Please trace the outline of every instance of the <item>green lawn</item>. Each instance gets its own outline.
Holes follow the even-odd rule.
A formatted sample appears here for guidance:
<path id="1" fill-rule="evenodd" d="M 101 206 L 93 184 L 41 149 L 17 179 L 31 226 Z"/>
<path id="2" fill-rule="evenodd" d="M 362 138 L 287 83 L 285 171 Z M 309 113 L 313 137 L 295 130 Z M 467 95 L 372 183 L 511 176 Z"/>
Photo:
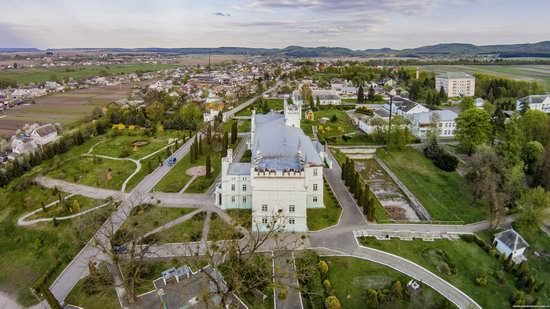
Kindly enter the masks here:
<path id="1" fill-rule="evenodd" d="M 103 142 L 95 146 L 92 153 L 95 154 L 109 156 L 111 157 L 139 159 L 162 148 L 168 146 L 168 139 L 177 137 L 181 139 L 182 137 L 181 131 L 169 130 L 165 131 L 163 135 L 159 136 L 149 137 L 142 134 L 120 135 L 119 136 L 115 130 L 111 130 L 107 139 Z M 143 141 L 149 144 L 135 148 L 131 144 L 136 141 Z M 179 145 L 182 145 L 181 140 Z"/>
<path id="2" fill-rule="evenodd" d="M 186 172 L 190 167 L 197 166 L 204 166 L 206 163 L 206 157 L 210 154 L 212 167 L 214 170 L 210 178 L 203 176 L 196 178 L 186 190 L 187 193 L 204 193 L 212 184 L 219 173 L 221 168 L 221 143 L 217 141 L 209 145 L 206 143 L 206 139 L 203 139 L 203 155 L 200 155 L 198 160 L 191 164 L 189 154 L 182 158 L 155 187 L 155 191 L 170 192 L 179 192 L 192 177 L 186 174 Z M 230 145 L 233 149 L 238 144 L 239 140 L 234 145 Z"/>
<path id="3" fill-rule="evenodd" d="M 56 277 L 89 240 L 113 210 L 110 206 L 70 220 L 60 221 L 57 227 L 51 222 L 45 222 L 26 227 L 21 227 L 16 224 L 17 219 L 24 214 L 41 207 L 42 202 L 46 205 L 58 199 L 57 194 L 52 194 L 52 190 L 41 188 L 24 179 L 31 179 L 27 176 L 13 181 L 6 187 L 0 189 L 0 233 L 0 289 L 5 292 L 14 295 L 22 305 L 28 306 L 36 303 L 36 298 L 32 296 L 29 290 L 41 276 L 47 272 L 53 273 L 46 281 L 50 285 Z"/>
<path id="4" fill-rule="evenodd" d="M 329 266 L 329 277 L 334 295 L 340 300 L 343 308 L 371 308 L 367 301 L 367 293 L 368 289 L 382 289 L 386 288 L 390 289 L 394 281 L 400 280 L 404 290 L 406 290 L 406 284 L 412 279 L 403 274 L 388 267 L 365 260 L 352 257 L 321 257 L 321 259 L 326 261 Z M 418 294 L 404 297 L 402 301 L 391 301 L 382 305 L 381 308 L 440 308 L 441 305 L 448 302 L 445 298 L 427 285 L 423 285 L 422 291 Z"/>
<path id="5" fill-rule="evenodd" d="M 263 100 L 267 103 L 268 109 L 276 111 L 280 111 L 284 109 L 284 99 L 272 98 L 268 99 Z M 252 110 L 256 109 L 257 113 L 259 113 L 258 108 L 259 110 L 259 105 L 257 100 L 256 102 L 247 108 L 242 110 L 235 115 L 238 116 L 248 116 L 252 115 Z"/>
<path id="6" fill-rule="evenodd" d="M 120 308 L 119 300 L 118 300 L 112 279 L 112 275 L 103 264 L 102 267 L 97 268 L 98 273 L 95 277 L 87 276 L 79 280 L 75 287 L 71 291 L 65 300 L 66 303 L 88 309 L 113 309 Z"/>
<path id="7" fill-rule="evenodd" d="M 210 225 L 210 229 L 208 235 L 208 241 L 215 241 L 231 239 L 237 239 L 243 236 L 232 226 L 219 217 L 216 213 L 212 213 L 211 218 Z"/>
<path id="8" fill-rule="evenodd" d="M 323 209 L 307 209 L 307 224 L 310 231 L 317 231 L 334 225 L 338 223 L 342 209 L 333 193 L 332 192 L 328 184 L 325 179 L 325 182 L 323 196 L 325 208 Z"/>
<path id="9" fill-rule="evenodd" d="M 510 308 L 510 298 L 514 293 L 516 289 L 510 274 L 503 272 L 505 281 L 502 285 L 493 277 L 492 273 L 501 270 L 502 266 L 495 257 L 490 256 L 480 247 L 476 244 L 463 241 L 437 240 L 433 242 L 426 242 L 421 240 L 401 241 L 396 239 L 379 241 L 372 238 L 361 238 L 360 241 L 363 245 L 395 254 L 418 264 L 433 272 L 464 292 L 484 308 Z M 486 275 L 488 280 L 487 287 L 477 286 L 474 282 L 475 276 Z M 448 272 L 453 263 L 456 268 L 456 273 Z M 441 251 L 448 256 L 447 262 L 440 256 Z"/>
<path id="10" fill-rule="evenodd" d="M 402 151 L 390 151 L 381 148 L 376 152 L 379 157 L 395 174 L 399 179 L 414 195 L 419 200 L 432 216 L 433 220 L 439 220 L 452 221 L 461 220 L 467 223 L 477 222 L 486 219 L 486 210 L 480 206 L 472 207 L 472 189 L 465 178 L 454 172 L 446 172 L 439 169 L 419 151 L 409 148 Z"/>
<path id="11" fill-rule="evenodd" d="M 242 227 L 248 230 L 250 230 L 252 225 L 252 210 L 250 209 L 230 209 L 226 211 L 230 217 L 231 216 L 233 220 L 234 220 Z"/>
<path id="12" fill-rule="evenodd" d="M 150 205 L 142 205 L 133 209 L 130 215 L 119 230 L 120 234 L 124 234 L 124 231 L 130 230 L 135 231 L 135 235 L 141 236 L 164 224 L 174 220 L 195 210 L 192 208 L 169 208 Z"/>
<path id="13" fill-rule="evenodd" d="M 157 157 L 156 155 L 144 160 L 140 160 L 141 166 L 141 167 L 140 171 L 136 174 L 129 180 L 126 188 L 126 192 L 130 192 L 136 185 L 155 169 L 158 165 L 158 155 Z M 163 157 L 162 158 L 164 159 L 165 154 L 163 153 L 162 152 Z"/>
<path id="14" fill-rule="evenodd" d="M 113 160 L 96 157 L 84 156 L 70 159 L 54 166 L 46 175 L 50 177 L 76 183 L 108 189 L 120 190 L 124 181 L 135 171 L 136 166 L 133 162 L 125 160 Z M 108 181 L 108 170 L 112 169 L 112 179 Z"/>
<path id="15" fill-rule="evenodd" d="M 161 232 L 159 236 L 162 243 L 170 243 L 193 242 L 201 241 L 203 225 L 206 212 L 200 212 L 195 214 L 192 218 L 177 225 Z M 185 212 L 190 212 L 195 209 L 185 209 Z"/>
<path id="16" fill-rule="evenodd" d="M 69 209 L 69 206 L 74 207 L 74 202 L 77 201 L 80 207 L 80 212 L 87 210 L 105 203 L 105 201 L 98 200 L 89 198 L 81 195 L 76 195 L 64 200 L 65 205 L 61 205 L 59 202 L 52 207 L 46 208 L 46 212 L 39 212 L 27 219 L 31 220 L 38 218 L 47 218 L 60 217 L 72 215 L 76 213 L 74 210 Z"/>
<path id="17" fill-rule="evenodd" d="M 27 68 L 4 70 L 0 71 L 0 77 L 5 77 L 12 78 L 20 84 L 37 83 L 48 81 L 51 74 L 55 74 L 60 80 L 67 76 L 77 80 L 100 75 L 101 70 L 106 70 L 108 74 L 116 75 L 117 74 L 122 74 L 133 73 L 139 70 L 144 71 L 155 71 L 175 68 L 179 65 L 163 64 L 123 64 L 121 65 L 89 66 L 52 67 Z"/>
<path id="18" fill-rule="evenodd" d="M 346 134 L 356 132 L 355 126 L 354 128 L 349 117 L 345 111 L 336 109 L 328 109 L 324 110 L 314 111 L 314 120 L 312 121 L 306 120 L 305 117 L 302 121 L 301 126 L 303 130 L 306 135 L 313 136 L 312 130 L 312 126 L 318 126 L 318 136 L 321 141 L 328 137 L 335 136 L 341 136 L 342 134 Z M 337 117 L 337 120 L 334 122 L 330 121 L 333 115 Z M 327 118 L 326 123 L 322 123 L 319 121 L 323 118 Z"/>

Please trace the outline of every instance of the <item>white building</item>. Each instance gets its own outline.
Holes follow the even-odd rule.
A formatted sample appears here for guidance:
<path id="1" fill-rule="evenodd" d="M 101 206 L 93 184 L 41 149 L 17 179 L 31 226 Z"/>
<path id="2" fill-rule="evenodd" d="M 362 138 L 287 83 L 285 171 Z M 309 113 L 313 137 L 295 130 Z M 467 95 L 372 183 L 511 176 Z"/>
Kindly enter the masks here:
<path id="1" fill-rule="evenodd" d="M 517 101 L 517 110 L 522 110 L 523 106 L 523 104 L 527 104 L 530 110 L 537 110 L 542 111 L 546 113 L 550 113 L 550 94 L 546 94 L 544 95 L 532 95 L 522 98 Z"/>
<path id="2" fill-rule="evenodd" d="M 34 140 L 37 145 L 41 146 L 49 143 L 55 140 L 58 134 L 57 135 L 57 130 L 54 125 L 50 124 L 47 124 L 42 126 L 33 129 L 29 136 Z"/>
<path id="3" fill-rule="evenodd" d="M 301 115 L 301 104 L 288 104 L 285 98 L 284 109 L 284 114 L 270 113 L 263 115 L 257 115 L 253 112 L 251 119 L 251 137 L 249 147 L 252 152 L 251 163 L 243 163 L 233 162 L 232 150 L 228 150 L 227 156 L 222 159 L 221 180 L 216 189 L 216 204 L 223 209 L 243 208 L 252 210 L 252 228 L 256 231 L 267 231 L 269 225 L 274 225 L 274 220 L 278 220 L 277 226 L 284 224 L 283 231 L 304 232 L 308 230 L 306 208 L 323 208 L 323 163 L 320 152 L 324 152 L 324 147 L 316 147 L 309 137 L 305 135 L 300 127 Z"/>
<path id="4" fill-rule="evenodd" d="M 516 263 L 520 263 L 526 259 L 523 255 L 528 246 L 527 242 L 513 229 L 509 229 L 494 235 L 493 245 L 495 246 L 498 251 L 506 257 L 510 256 L 512 253 L 512 260 Z"/>
<path id="5" fill-rule="evenodd" d="M 14 137 L 11 144 L 12 152 L 16 154 L 20 154 L 29 153 L 34 151 L 38 149 L 38 147 L 33 139 L 29 137 L 23 136 L 21 137 Z"/>
<path id="6" fill-rule="evenodd" d="M 450 110 L 439 110 L 422 113 L 418 113 L 413 115 L 411 119 L 412 127 L 412 134 L 421 139 L 426 138 L 426 134 L 432 129 L 432 120 L 435 116 L 437 120 L 437 125 L 439 137 L 454 137 L 456 128 L 456 123 L 455 121 L 458 116 L 456 113 Z"/>
<path id="7" fill-rule="evenodd" d="M 390 111 L 390 105 L 391 105 L 391 110 L 392 114 L 402 116 L 406 118 L 411 118 L 409 117 L 415 114 L 429 112 L 429 109 L 420 104 L 408 99 L 400 97 L 394 97 L 391 104 L 388 100 L 385 102 L 384 107 L 386 110 Z"/>
<path id="8" fill-rule="evenodd" d="M 442 87 L 443 87 L 448 97 L 470 96 L 474 96 L 475 92 L 475 77 L 466 73 L 462 72 L 447 72 L 436 76 L 436 80 L 435 87 L 438 92 Z"/>
<path id="9" fill-rule="evenodd" d="M 317 98 L 319 98 L 319 105 L 341 105 L 341 98 L 335 90 L 320 90 L 314 89 L 316 90 L 312 90 L 312 97 L 315 104 L 317 104 Z M 294 104 L 304 105 L 304 103 L 301 97 L 300 90 L 295 90 L 292 94 L 292 100 Z"/>

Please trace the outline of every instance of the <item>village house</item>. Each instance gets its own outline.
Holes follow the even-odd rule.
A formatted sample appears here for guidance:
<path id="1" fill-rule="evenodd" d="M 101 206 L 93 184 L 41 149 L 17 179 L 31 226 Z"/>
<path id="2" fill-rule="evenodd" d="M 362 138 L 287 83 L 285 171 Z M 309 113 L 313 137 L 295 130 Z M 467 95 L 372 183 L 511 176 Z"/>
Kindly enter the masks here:
<path id="1" fill-rule="evenodd" d="M 525 250 L 529 247 L 528 243 L 524 240 L 522 236 L 513 229 L 509 229 L 502 232 L 498 233 L 494 235 L 493 245 L 496 247 L 497 251 L 506 257 L 512 255 L 512 261 L 518 264 L 527 259 L 524 256 Z"/>
<path id="2" fill-rule="evenodd" d="M 251 163 L 245 163 L 233 162 L 233 151 L 229 149 L 226 157 L 222 158 L 221 179 L 215 189 L 216 205 L 224 209 L 243 208 L 252 210 L 252 230 L 266 231 L 275 225 L 286 231 L 304 232 L 308 230 L 307 223 L 307 208 L 323 208 L 323 169 L 324 163 L 320 153 L 324 153 L 324 147 L 316 147 L 309 137 L 300 129 L 300 123 L 302 116 L 300 103 L 289 104 L 285 97 L 284 106 L 284 114 L 270 112 L 264 115 L 256 115 L 254 110 L 251 119 L 251 138 L 248 146 L 252 153 Z"/>
<path id="3" fill-rule="evenodd" d="M 317 98 L 319 98 L 319 105 L 340 105 L 342 102 L 340 97 L 335 90 L 321 90 L 313 89 L 312 92 L 312 97 L 315 104 L 317 104 Z M 306 103 L 302 101 L 301 95 L 299 90 L 292 91 L 292 100 L 294 104 L 302 105 Z"/>
<path id="4" fill-rule="evenodd" d="M 432 128 L 433 116 L 437 121 L 438 137 L 454 137 L 456 128 L 456 119 L 458 116 L 456 113 L 450 110 L 438 110 L 436 111 L 432 111 L 413 114 L 411 118 L 410 117 L 412 128 L 412 134 L 421 139 L 426 138 L 427 134 Z"/>
<path id="5" fill-rule="evenodd" d="M 390 105 L 391 105 L 391 110 L 392 114 L 402 116 L 406 118 L 410 118 L 410 116 L 414 114 L 421 113 L 429 112 L 429 109 L 420 104 L 406 98 L 398 97 L 393 97 L 391 104 L 389 101 L 385 101 L 384 108 L 390 111 Z"/>
<path id="6" fill-rule="evenodd" d="M 40 126 L 32 130 L 32 131 L 29 136 L 35 141 L 36 145 L 41 146 L 42 146 L 51 142 L 55 140 L 56 139 L 58 134 L 55 126 L 51 124 L 45 124 L 47 125 Z"/>
<path id="7" fill-rule="evenodd" d="M 12 152 L 16 154 L 23 154 L 32 152 L 38 149 L 38 147 L 33 138 L 26 136 L 21 136 L 17 137 L 13 136 L 11 144 Z"/>

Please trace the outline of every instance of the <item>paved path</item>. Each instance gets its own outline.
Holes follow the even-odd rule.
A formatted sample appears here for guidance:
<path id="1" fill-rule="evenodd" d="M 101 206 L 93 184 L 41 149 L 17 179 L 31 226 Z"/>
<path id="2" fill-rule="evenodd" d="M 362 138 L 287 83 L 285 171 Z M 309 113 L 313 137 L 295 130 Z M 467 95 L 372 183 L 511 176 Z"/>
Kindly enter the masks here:
<path id="1" fill-rule="evenodd" d="M 234 108 L 223 113 L 223 121 L 225 122 L 232 118 L 233 116 L 242 110 L 246 108 L 252 104 L 260 97 L 274 90 L 279 85 L 279 81 L 273 86 L 265 91 L 260 95 L 254 97 L 248 100 Z"/>
<path id="2" fill-rule="evenodd" d="M 55 186 L 60 191 L 73 194 L 77 194 L 91 198 L 96 199 L 106 199 L 111 197 L 117 200 L 123 200 L 127 198 L 128 194 L 118 191 L 100 188 L 78 184 L 73 183 L 65 181 L 42 176 L 35 179 L 39 185 L 48 188 L 53 189 Z"/>
<path id="3" fill-rule="evenodd" d="M 302 309 L 303 307 L 299 286 L 295 264 L 294 255 L 292 251 L 283 252 L 276 252 L 273 262 L 274 268 L 274 279 L 277 285 L 281 285 L 286 288 L 286 296 L 283 300 L 279 299 L 280 289 L 275 289 L 275 309 Z"/>
<path id="4" fill-rule="evenodd" d="M 155 169 L 152 173 L 148 175 L 127 195 L 123 202 L 118 208 L 107 220 L 95 235 L 69 264 L 56 279 L 50 288 L 52 293 L 59 301 L 63 302 L 72 289 L 81 278 L 87 274 L 88 265 L 88 261 L 94 260 L 100 255 L 100 251 L 93 245 L 92 240 L 95 239 L 101 242 L 108 242 L 106 234 L 116 232 L 122 225 L 127 218 L 131 210 L 136 206 L 143 203 L 146 195 L 173 167 L 164 164 Z M 172 156 L 177 158 L 179 162 L 189 151 L 194 138 L 191 138 L 177 150 L 176 150 Z"/>
<path id="5" fill-rule="evenodd" d="M 23 216 L 18 219 L 17 224 L 21 226 L 28 226 L 33 225 L 40 222 L 48 222 L 53 221 L 53 217 L 45 218 L 39 218 L 27 221 L 26 218 L 35 214 L 43 210 L 40 208 L 36 210 Z M 109 205 L 112 203 L 108 202 L 80 212 L 67 216 L 55 217 L 56 220 L 60 221 L 72 219 L 86 214 Z"/>
<path id="6" fill-rule="evenodd" d="M 208 236 L 210 228 L 211 217 L 212 213 L 211 211 L 207 211 L 205 219 L 203 223 L 203 227 L 201 241 L 205 242 L 208 240 Z"/>

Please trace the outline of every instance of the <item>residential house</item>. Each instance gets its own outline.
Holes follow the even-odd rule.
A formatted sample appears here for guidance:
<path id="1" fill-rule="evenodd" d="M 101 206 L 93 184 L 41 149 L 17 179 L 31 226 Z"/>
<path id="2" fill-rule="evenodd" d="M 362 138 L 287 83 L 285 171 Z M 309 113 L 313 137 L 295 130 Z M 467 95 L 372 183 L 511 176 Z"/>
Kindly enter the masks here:
<path id="1" fill-rule="evenodd" d="M 437 122 L 437 126 L 439 137 L 454 137 L 456 128 L 456 119 L 458 116 L 456 113 L 450 110 L 435 110 L 437 111 L 432 111 L 413 114 L 410 118 L 412 126 L 412 134 L 421 139 L 426 138 L 427 134 L 432 128 L 433 117 L 436 117 Z"/>
<path id="2" fill-rule="evenodd" d="M 512 255 L 512 260 L 516 263 L 520 263 L 526 259 L 523 255 L 525 251 L 529 246 L 528 244 L 519 233 L 512 229 L 509 229 L 502 232 L 498 233 L 494 235 L 493 245 L 496 247 L 497 251 L 506 257 Z"/>
<path id="3" fill-rule="evenodd" d="M 476 98 L 474 101 L 474 105 L 476 108 L 483 109 L 486 102 L 484 99 L 480 98 Z"/>
<path id="4" fill-rule="evenodd" d="M 517 110 L 522 110 L 524 104 L 527 104 L 529 109 L 532 110 L 537 110 L 542 111 L 546 113 L 550 113 L 550 94 L 546 94 L 544 95 L 530 95 L 520 99 L 517 102 Z"/>
<path id="5" fill-rule="evenodd" d="M 57 138 L 58 133 L 56 128 L 54 125 L 50 124 L 45 124 L 47 125 L 40 126 L 36 128 L 30 133 L 30 137 L 35 141 L 36 145 L 41 146 L 42 146 L 49 143 L 53 141 Z"/>
<path id="6" fill-rule="evenodd" d="M 38 147 L 33 138 L 31 138 L 27 136 L 21 136 L 19 137 L 13 137 L 12 140 L 11 144 L 12 152 L 16 154 L 23 154 L 32 152 L 38 149 Z"/>
<path id="7" fill-rule="evenodd" d="M 373 116 L 363 115 L 358 121 L 359 129 L 368 134 L 374 133 L 377 128 L 381 128 L 385 130 L 389 121 L 389 117 L 390 115 L 389 110 L 380 108 L 381 109 L 377 109 L 373 112 Z"/>
<path id="8" fill-rule="evenodd" d="M 341 99 L 335 90 L 320 90 L 314 89 L 316 90 L 312 90 L 312 96 L 315 103 L 317 102 L 318 97 L 320 105 L 341 105 Z M 294 104 L 303 105 L 304 103 L 301 97 L 300 90 L 295 90 L 292 94 L 292 100 Z"/>
<path id="9" fill-rule="evenodd" d="M 421 113 L 429 112 L 429 109 L 418 103 L 406 98 L 398 97 L 393 97 L 392 101 L 385 101 L 384 108 L 390 111 L 390 104 L 391 106 L 391 113 L 397 115 L 402 116 L 406 118 L 410 118 L 410 116 L 414 114 Z"/>

